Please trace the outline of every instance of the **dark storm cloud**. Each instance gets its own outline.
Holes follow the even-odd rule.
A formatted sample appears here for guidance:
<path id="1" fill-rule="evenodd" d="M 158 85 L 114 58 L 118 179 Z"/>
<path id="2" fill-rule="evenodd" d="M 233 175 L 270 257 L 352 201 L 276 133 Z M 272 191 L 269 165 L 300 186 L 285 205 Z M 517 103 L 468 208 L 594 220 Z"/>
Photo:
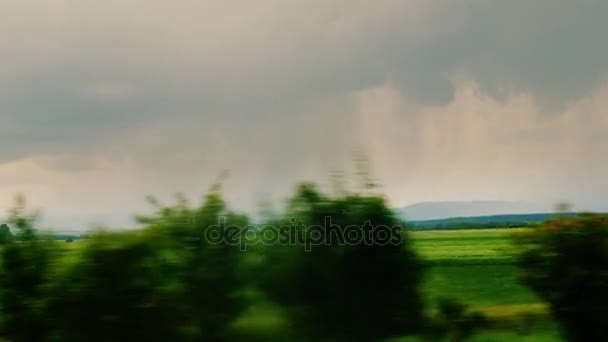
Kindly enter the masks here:
<path id="1" fill-rule="evenodd" d="M 398 204 L 425 199 L 496 197 L 553 200 L 558 196 L 585 197 L 588 186 L 565 175 L 581 169 L 576 167 L 541 178 L 557 164 L 553 152 L 564 147 L 564 154 L 595 171 L 608 169 L 598 151 L 608 142 L 592 130 L 605 128 L 604 89 L 608 67 L 608 44 L 602 35 L 608 30 L 603 14 L 608 12 L 608 3 L 600 0 L 479 1 L 280 1 L 276 0 L 248 1 L 39 1 L 7 0 L 0 4 L 0 140 L 0 172 L 9 180 L 17 172 L 35 179 L 30 191 L 44 205 L 69 196 L 77 203 L 85 187 L 101 193 L 108 201 L 81 205 L 112 211 L 112 199 L 124 198 L 124 189 L 132 191 L 127 204 L 148 192 L 164 194 L 181 188 L 200 193 L 225 168 L 233 170 L 227 192 L 239 207 L 251 209 L 258 195 L 285 194 L 296 178 L 322 178 L 333 169 L 346 168 L 354 150 L 365 148 L 386 183 L 387 194 Z M 527 189 L 515 190 L 525 177 L 543 180 Z M 527 170 L 503 170 L 509 162 L 528 163 Z M 562 194 L 551 190 L 561 181 L 569 190 Z M 441 184 L 429 195 L 420 184 Z M 471 186 L 471 178 L 482 178 L 482 188 Z M 54 194 L 52 188 L 66 187 L 68 195 Z M 599 195 L 589 194 L 587 202 L 596 205 Z M 590 175 L 599 183 L 600 172 Z M 4 190 L 15 190 L 8 181 Z M 450 170 L 447 177 L 436 170 Z"/>

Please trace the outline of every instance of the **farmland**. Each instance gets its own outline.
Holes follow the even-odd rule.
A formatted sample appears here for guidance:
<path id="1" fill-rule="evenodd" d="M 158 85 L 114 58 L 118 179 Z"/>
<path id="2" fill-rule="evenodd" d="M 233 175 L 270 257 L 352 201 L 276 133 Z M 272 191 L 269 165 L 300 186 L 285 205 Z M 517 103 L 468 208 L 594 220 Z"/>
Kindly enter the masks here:
<path id="1" fill-rule="evenodd" d="M 512 327 L 528 315 L 536 317 L 535 326 L 528 336 L 522 336 L 512 332 L 498 330 L 479 333 L 473 340 L 478 341 L 508 341 L 514 339 L 536 341 L 559 341 L 558 333 L 547 317 L 545 305 L 529 290 L 518 283 L 518 275 L 513 256 L 515 251 L 510 241 L 510 236 L 526 229 L 505 229 L 418 231 L 411 233 L 415 248 L 424 259 L 428 266 L 423 287 L 423 291 L 427 301 L 433 302 L 442 297 L 451 297 L 469 305 L 471 309 L 481 311 L 500 324 Z"/>
<path id="2" fill-rule="evenodd" d="M 428 298 L 432 300 L 442 296 L 450 296 L 476 307 L 493 307 L 501 305 L 516 305 L 537 303 L 538 299 L 528 290 L 517 282 L 517 271 L 513 263 L 513 249 L 508 236 L 522 230 L 504 229 L 484 230 L 441 231 L 419 232 L 413 232 L 414 247 L 427 263 L 428 267 L 424 289 Z"/>

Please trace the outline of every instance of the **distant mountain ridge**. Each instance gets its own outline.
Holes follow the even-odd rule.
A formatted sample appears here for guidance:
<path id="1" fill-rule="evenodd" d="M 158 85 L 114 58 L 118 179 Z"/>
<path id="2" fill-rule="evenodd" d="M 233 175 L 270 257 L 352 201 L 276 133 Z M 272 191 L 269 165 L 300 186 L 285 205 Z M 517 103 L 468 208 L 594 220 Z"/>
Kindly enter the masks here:
<path id="1" fill-rule="evenodd" d="M 433 202 L 422 202 L 413 204 L 397 210 L 399 215 L 406 220 L 410 221 L 431 220 L 436 220 L 460 217 L 472 217 L 502 215 L 525 214 L 546 213 L 552 210 L 547 206 L 527 201 L 510 201 L 488 200 L 477 200 L 475 201 L 455 201 Z"/>

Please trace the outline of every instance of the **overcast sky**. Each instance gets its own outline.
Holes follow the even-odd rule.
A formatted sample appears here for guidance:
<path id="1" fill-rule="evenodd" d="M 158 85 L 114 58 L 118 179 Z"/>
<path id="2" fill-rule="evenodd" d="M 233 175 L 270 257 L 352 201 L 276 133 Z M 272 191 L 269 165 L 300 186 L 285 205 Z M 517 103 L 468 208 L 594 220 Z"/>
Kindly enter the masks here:
<path id="1" fill-rule="evenodd" d="M 0 7 L 0 210 L 10 207 L 14 193 L 25 193 L 33 207 L 44 209 L 45 222 L 56 227 L 84 226 L 93 223 L 128 224 L 132 213 L 149 211 L 143 197 L 149 194 L 168 200 L 178 190 L 197 200 L 225 168 L 231 171 L 223 190 L 234 208 L 253 212 L 260 198 L 280 202 L 298 180 L 309 179 L 327 183 L 329 171 L 352 169 L 353 152 L 364 149 L 393 206 L 401 206 L 420 201 L 495 199 L 551 203 L 565 199 L 584 209 L 608 210 L 608 19 L 608 0 L 512 0 L 508 1 L 468 0 L 253 0 L 1 0 Z"/>

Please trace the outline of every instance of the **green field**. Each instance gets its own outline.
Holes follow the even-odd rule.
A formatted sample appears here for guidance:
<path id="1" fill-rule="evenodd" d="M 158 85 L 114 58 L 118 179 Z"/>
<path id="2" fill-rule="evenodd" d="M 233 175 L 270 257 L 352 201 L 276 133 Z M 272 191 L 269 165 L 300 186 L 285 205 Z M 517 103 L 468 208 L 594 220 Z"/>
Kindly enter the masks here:
<path id="1" fill-rule="evenodd" d="M 538 303 L 538 299 L 529 291 L 517 283 L 517 270 L 513 262 L 514 251 L 509 240 L 509 235 L 522 230 L 502 229 L 490 230 L 430 231 L 412 233 L 415 248 L 427 263 L 428 268 L 425 280 L 424 290 L 430 300 L 438 297 L 447 296 L 455 298 L 476 307 L 494 307 L 502 305 L 516 305 Z"/>
<path id="2" fill-rule="evenodd" d="M 457 261 L 512 260 L 514 250 L 508 238 L 512 235 L 525 231 L 527 228 L 515 228 L 511 229 L 483 229 L 461 230 L 414 231 L 410 233 L 414 241 L 417 251 L 426 259 L 432 261 Z"/>
<path id="3" fill-rule="evenodd" d="M 533 329 L 529 334 L 523 335 L 501 330 L 484 332 L 475 337 L 473 341 L 509 341 L 513 340 L 534 341 L 559 341 L 559 335 L 547 317 L 545 305 L 532 293 L 526 288 L 518 283 L 518 275 L 514 260 L 515 251 L 510 241 L 510 236 L 526 229 L 485 229 L 475 230 L 417 231 L 411 233 L 415 248 L 425 261 L 427 269 L 423 287 L 425 298 L 431 303 L 442 297 L 454 298 L 469 305 L 472 309 L 482 311 L 492 319 L 511 328 L 525 317 L 530 316 L 536 317 Z"/>

